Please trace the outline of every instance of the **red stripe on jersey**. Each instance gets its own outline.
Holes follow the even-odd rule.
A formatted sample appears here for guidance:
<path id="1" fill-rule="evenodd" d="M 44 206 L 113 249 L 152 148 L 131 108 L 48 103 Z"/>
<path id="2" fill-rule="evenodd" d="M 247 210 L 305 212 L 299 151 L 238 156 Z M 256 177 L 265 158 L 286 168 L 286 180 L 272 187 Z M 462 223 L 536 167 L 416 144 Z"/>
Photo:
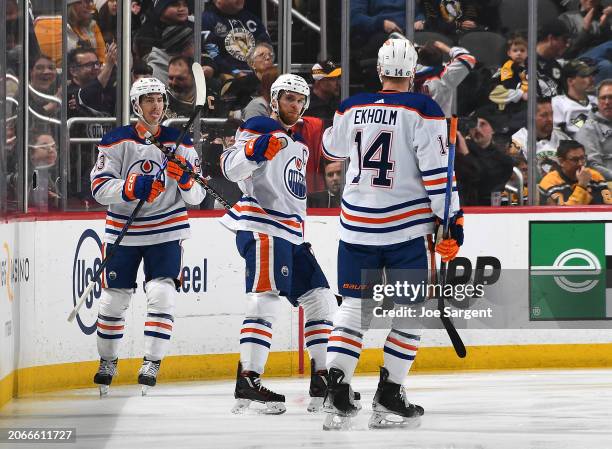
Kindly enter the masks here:
<path id="1" fill-rule="evenodd" d="M 430 213 L 432 213 L 431 208 L 427 207 L 413 210 L 399 214 L 387 217 L 378 218 L 366 217 L 362 217 L 350 214 L 348 214 L 345 210 L 341 210 L 341 214 L 349 220 L 357 222 L 365 223 L 380 224 L 387 223 L 399 220 L 415 215 Z"/>

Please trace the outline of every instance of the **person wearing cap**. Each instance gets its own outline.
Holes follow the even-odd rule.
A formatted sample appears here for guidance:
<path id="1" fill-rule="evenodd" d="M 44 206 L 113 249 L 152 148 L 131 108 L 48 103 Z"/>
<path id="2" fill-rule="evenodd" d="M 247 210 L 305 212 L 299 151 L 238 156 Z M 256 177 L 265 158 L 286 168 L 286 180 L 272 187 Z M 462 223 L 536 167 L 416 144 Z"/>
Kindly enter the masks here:
<path id="1" fill-rule="evenodd" d="M 589 113 L 596 104 L 596 98 L 588 93 L 593 91 L 594 86 L 593 77 L 596 68 L 588 65 L 584 62 L 579 60 L 570 60 L 562 69 L 563 80 L 565 84 L 565 94 L 552 97 L 553 117 L 554 125 L 562 130 L 571 137 L 583 126 Z"/>
<path id="2" fill-rule="evenodd" d="M 311 100 L 308 115 L 324 119 L 332 120 L 339 103 L 340 95 L 340 84 L 341 68 L 331 61 L 321 61 L 313 65 L 312 70 L 312 76 L 313 80 Z"/>
<path id="3" fill-rule="evenodd" d="M 474 185 L 477 192 L 473 200 L 475 204 L 463 204 L 467 205 L 473 205 L 488 206 L 492 205 L 492 193 L 501 192 L 505 189 L 505 185 L 512 175 L 514 164 L 512 158 L 499 149 L 494 140 L 495 128 L 502 117 L 495 115 L 486 108 L 481 108 L 474 113 L 477 119 L 476 126 L 469 129 L 469 136 L 465 137 L 458 130 L 457 135 L 457 154 L 464 158 L 469 155 L 470 164 L 474 166 L 470 170 L 478 174 L 478 180 Z M 461 181 L 458 187 L 461 191 Z"/>
<path id="4" fill-rule="evenodd" d="M 584 145 L 588 157 L 587 164 L 598 171 L 605 177 L 606 181 L 612 181 L 612 77 L 599 83 L 596 90 L 597 98 L 597 111 L 591 111 L 585 124 L 576 134 L 575 139 Z"/>
<path id="5" fill-rule="evenodd" d="M 192 58 L 194 57 L 193 27 L 189 24 L 177 25 L 168 26 L 163 29 L 160 47 L 156 46 L 152 48 L 151 52 L 143 59 L 153 70 L 153 77 L 159 79 L 162 83 L 167 84 L 168 80 L 168 65 L 171 58 L 175 56 L 184 56 Z"/>
<path id="6" fill-rule="evenodd" d="M 570 32 L 566 24 L 558 19 L 553 19 L 538 29 L 538 40 L 536 45 L 537 61 L 537 73 L 538 81 L 537 92 L 539 96 L 552 97 L 561 92 L 561 66 L 557 59 L 561 58 L 565 52 L 569 44 Z"/>
<path id="7" fill-rule="evenodd" d="M 68 9 L 67 42 L 68 51 L 78 47 L 90 47 L 94 49 L 100 62 L 104 64 L 106 56 L 106 45 L 100 28 L 95 20 L 93 20 L 93 0 L 67 0 Z"/>

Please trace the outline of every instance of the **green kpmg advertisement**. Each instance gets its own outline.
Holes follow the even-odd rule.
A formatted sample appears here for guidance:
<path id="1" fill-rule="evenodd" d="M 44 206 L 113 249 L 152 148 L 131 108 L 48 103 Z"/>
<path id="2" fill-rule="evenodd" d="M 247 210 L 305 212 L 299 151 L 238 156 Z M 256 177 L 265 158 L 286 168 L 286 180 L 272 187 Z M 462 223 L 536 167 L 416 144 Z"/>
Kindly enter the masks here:
<path id="1" fill-rule="evenodd" d="M 611 261 L 612 251 L 612 222 L 530 222 L 529 266 L 530 320 L 593 320 L 610 319 L 612 315 L 612 283 L 606 274 L 606 260 Z M 606 239 L 611 241 L 606 246 Z"/>

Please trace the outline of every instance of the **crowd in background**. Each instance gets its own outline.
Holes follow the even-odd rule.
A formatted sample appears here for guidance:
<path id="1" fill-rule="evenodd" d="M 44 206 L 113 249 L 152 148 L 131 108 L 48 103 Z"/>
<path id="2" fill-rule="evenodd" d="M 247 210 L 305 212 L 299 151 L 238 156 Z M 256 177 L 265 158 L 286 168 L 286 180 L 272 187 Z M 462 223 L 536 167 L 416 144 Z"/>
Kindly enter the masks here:
<path id="1" fill-rule="evenodd" d="M 421 0 L 417 1 L 414 29 L 419 59 L 413 91 L 433 96 L 447 116 L 456 111 L 461 116 L 457 144 L 456 173 L 463 206 L 514 205 L 526 200 L 529 187 L 537 190 L 540 204 L 612 204 L 607 182 L 612 181 L 612 2 L 605 0 L 550 0 L 539 2 L 553 6 L 542 11 L 537 34 L 537 85 L 528 81 L 527 34 L 504 11 L 506 0 Z M 67 49 L 62 51 L 61 1 L 30 0 L 29 77 L 28 181 L 31 207 L 59 208 L 58 148 L 62 91 L 61 72 L 63 58 L 67 59 L 68 83 L 66 89 L 68 118 L 91 118 L 69 127 L 70 138 L 96 139 L 116 125 L 111 119 L 117 116 L 118 0 L 67 0 Z M 275 49 L 278 45 L 277 11 L 271 2 L 266 19 L 261 17 L 260 1 L 214 0 L 204 3 L 199 59 L 203 67 L 212 106 L 207 116 L 228 119 L 222 126 L 203 126 L 200 153 L 212 184 L 232 203 L 241 195 L 236 186 L 223 179 L 218 168 L 218 154 L 231 143 L 236 129 L 248 118 L 270 114 L 270 86 L 279 75 Z M 194 0 L 131 0 L 131 78 L 154 76 L 167 85 L 169 101 L 166 119 L 190 116 L 196 97 L 191 65 L 195 58 Z M 341 201 L 344 166 L 321 158 L 321 135 L 331 123 L 340 99 L 340 39 L 340 2 L 329 0 L 328 9 L 329 59 L 321 61 L 316 37 L 296 19 L 293 24 L 293 59 L 309 69 L 301 73 L 311 85 L 310 107 L 296 128 L 310 146 L 308 166 L 308 207 L 338 207 Z M 352 0 L 350 4 L 350 92 L 379 90 L 375 53 L 386 38 L 406 35 L 406 0 Z M 95 145 L 83 142 L 70 144 L 68 194 L 75 208 L 93 207 L 88 179 L 95 157 Z M 21 42 L 17 25 L 18 0 L 7 0 L 7 80 L 6 97 L 18 98 Z M 530 88 L 537 96 L 535 157 L 537 178 L 529 183 L 527 132 L 527 101 Z M 15 102 L 7 101 L 6 141 L 7 167 L 14 167 L 17 126 Z M 319 2 L 293 1 L 293 7 L 317 23 Z M 16 185 L 17 173 L 9 173 L 9 185 Z M 200 207 L 213 208 L 216 204 L 209 198 Z"/>

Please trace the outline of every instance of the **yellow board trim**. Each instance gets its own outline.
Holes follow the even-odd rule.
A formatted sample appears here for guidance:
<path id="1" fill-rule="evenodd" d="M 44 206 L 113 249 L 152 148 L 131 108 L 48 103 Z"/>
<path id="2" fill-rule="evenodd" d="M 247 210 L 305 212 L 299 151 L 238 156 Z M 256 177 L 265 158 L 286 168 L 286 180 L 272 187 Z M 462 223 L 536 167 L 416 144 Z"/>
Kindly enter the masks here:
<path id="1" fill-rule="evenodd" d="M 468 357 L 459 360 L 451 347 L 421 347 L 411 372 L 419 373 L 432 372 L 505 369 L 586 368 L 612 368 L 612 344 L 542 344 L 536 345 L 474 346 L 468 348 Z M 43 392 L 93 387 L 92 379 L 99 361 L 78 362 L 22 368 L 0 380 L 0 408 L 14 397 L 24 397 Z M 159 377 L 159 381 L 230 379 L 234 377 L 239 358 L 239 354 L 208 354 L 203 355 L 169 356 L 164 359 Z M 272 352 L 266 367 L 266 375 L 287 377 L 297 375 L 298 369 L 298 352 Z M 361 355 L 357 373 L 376 373 L 383 362 L 382 349 L 365 349 Z M 118 385 L 135 383 L 141 359 L 119 360 L 119 373 L 112 383 Z"/>

